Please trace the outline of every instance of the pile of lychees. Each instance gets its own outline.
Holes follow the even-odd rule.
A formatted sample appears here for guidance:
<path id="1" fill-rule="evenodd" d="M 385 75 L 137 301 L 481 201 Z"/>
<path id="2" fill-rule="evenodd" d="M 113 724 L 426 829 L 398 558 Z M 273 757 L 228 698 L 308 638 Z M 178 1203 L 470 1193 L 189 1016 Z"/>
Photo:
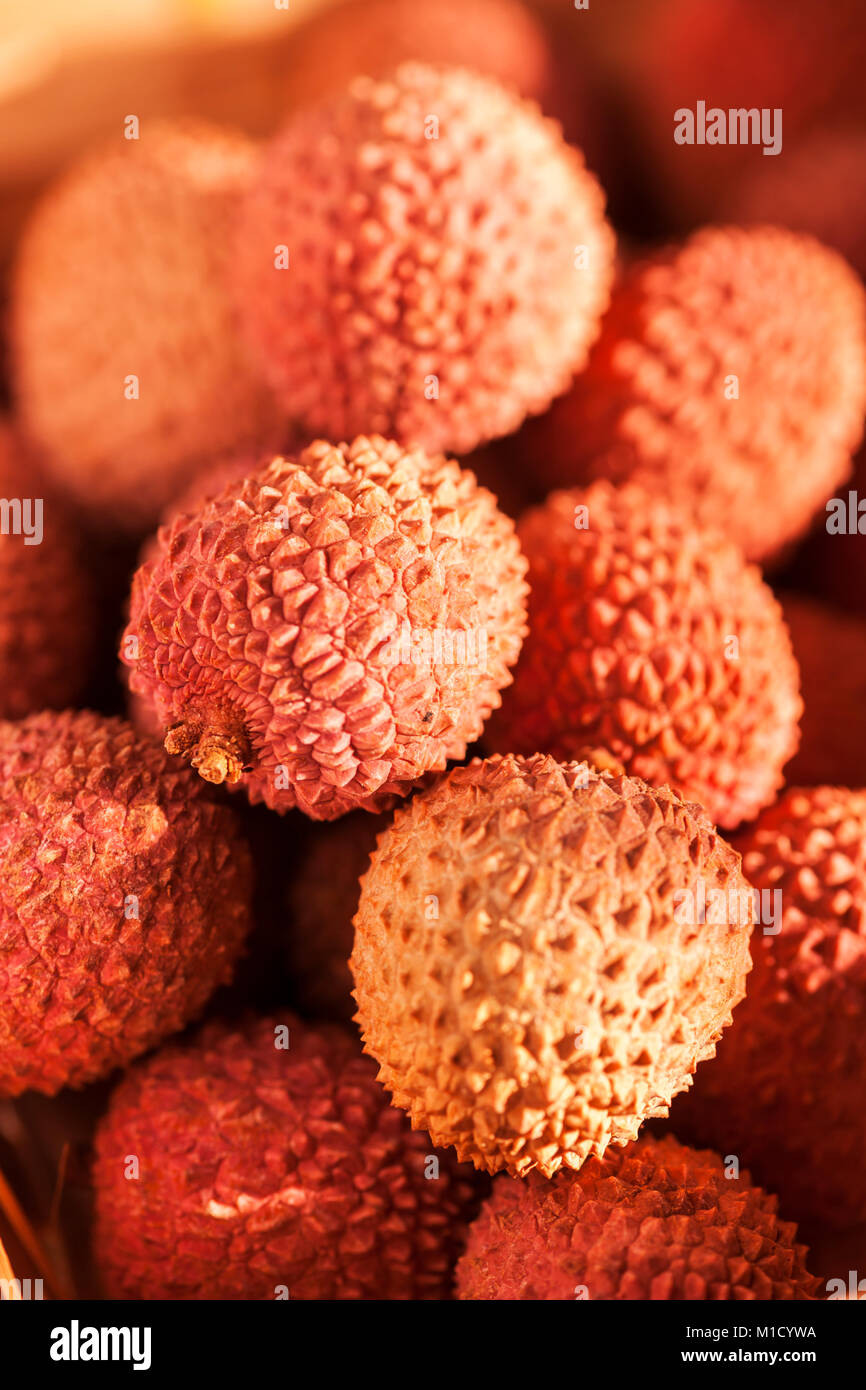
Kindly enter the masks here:
<path id="1" fill-rule="evenodd" d="M 616 248 L 601 186 L 559 124 L 566 92 L 540 21 L 513 0 L 463 0 L 459 6 L 376 0 L 330 12 L 299 35 L 304 97 L 265 147 L 204 124 L 145 121 L 76 164 L 42 199 L 22 235 L 10 292 L 11 409 L 0 442 L 0 1098 L 117 1080 L 91 1145 L 92 1253 L 101 1291 L 120 1298 L 806 1299 L 827 1296 L 796 1233 L 866 1223 L 866 881 L 865 630 L 858 620 L 770 587 L 828 503 L 845 505 L 866 409 L 866 293 L 841 254 L 798 228 L 717 220 L 640 257 Z M 135 548 L 116 678 L 100 683 L 100 651 L 118 568 L 105 567 L 108 543 Z"/>

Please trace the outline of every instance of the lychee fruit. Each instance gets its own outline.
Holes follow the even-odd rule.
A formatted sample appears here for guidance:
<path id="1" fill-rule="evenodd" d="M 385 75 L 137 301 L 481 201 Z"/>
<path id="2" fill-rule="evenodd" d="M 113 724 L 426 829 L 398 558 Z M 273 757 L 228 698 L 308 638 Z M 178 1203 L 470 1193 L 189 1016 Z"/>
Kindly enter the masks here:
<path id="1" fill-rule="evenodd" d="M 29 453 L 8 425 L 0 419 L 0 491 L 3 513 L 0 535 L 0 718 L 14 719 L 47 707 L 61 708 L 81 695 L 89 676 L 95 622 L 94 599 L 71 518 L 55 498 L 46 495 Z"/>
<path id="2" fill-rule="evenodd" d="M 262 171 L 244 201 L 236 274 L 237 300 L 249 339 L 286 415 L 300 426 L 334 440 L 372 431 L 428 449 L 464 453 L 517 427 L 527 414 L 542 411 L 584 363 L 609 295 L 615 243 L 603 215 L 603 194 L 577 151 L 565 144 L 556 125 L 493 81 L 468 71 L 407 63 L 387 79 L 357 78 L 346 91 L 296 116 L 266 151 Z"/>
<path id="3" fill-rule="evenodd" d="M 866 791 L 821 787 L 789 790 L 735 841 L 747 877 L 761 895 L 761 914 L 752 942 L 754 965 L 746 998 L 720 1046 L 717 1058 L 700 1071 L 693 1098 L 675 1108 L 674 1121 L 680 1130 L 738 1156 L 763 1181 L 772 1182 L 786 1210 L 798 1218 L 837 1226 L 866 1219 L 866 1173 L 862 1159 L 866 1135 L 863 1087 L 866 1053 L 863 1018 L 866 1007 Z"/>
<path id="4" fill-rule="evenodd" d="M 719 532 L 697 526 L 690 515 L 632 483 L 619 488 L 601 480 L 584 490 L 557 493 L 524 517 L 518 532 L 530 566 L 530 633 L 516 671 L 514 687 L 484 738 L 491 749 L 529 754 L 539 749 L 564 759 L 581 756 L 587 747 L 605 747 L 629 772 L 655 786 L 668 783 L 703 806 L 715 824 L 732 828 L 771 802 L 783 779 L 782 768 L 797 748 L 797 725 L 801 710 L 797 668 L 781 610 L 756 567 L 746 564 L 738 547 Z"/>
<path id="5" fill-rule="evenodd" d="M 313 444 L 292 460 L 281 457 L 206 503 L 196 515 L 181 515 L 159 533 L 158 552 L 135 576 L 122 657 L 131 670 L 130 688 L 154 705 L 167 732 L 166 745 L 212 782 L 243 783 L 251 798 L 283 811 L 297 806 L 316 819 L 332 819 L 353 808 L 382 810 L 427 774 L 464 755 L 506 686 L 525 631 L 525 567 L 511 521 L 498 511 L 493 497 L 455 463 L 376 438 L 359 438 L 351 445 Z"/>
<path id="6" fill-rule="evenodd" d="M 801 595 L 783 594 L 782 606 L 800 673 L 804 706 L 799 749 L 784 771 L 790 785 L 813 786 L 829 784 L 866 787 L 866 728 L 862 717 L 866 704 L 866 623 L 863 619 Z"/>
<path id="7" fill-rule="evenodd" d="M 344 0 L 317 11 L 292 34 L 286 87 L 292 107 L 316 103 L 324 94 L 340 90 L 358 75 L 380 77 L 407 60 L 419 60 L 431 64 L 464 65 L 494 78 L 528 98 L 545 104 L 555 87 L 552 55 L 543 27 L 532 10 L 517 0 L 361 0 Z"/>
<path id="8" fill-rule="evenodd" d="M 466 1252 L 457 1265 L 457 1297 L 464 1300 L 803 1300 L 817 1297 L 820 1282 L 806 1270 L 806 1247 L 796 1243 L 796 1225 L 777 1216 L 777 1199 L 753 1184 L 747 1171 L 734 1176 L 715 1153 L 690 1149 L 671 1137 L 643 1137 L 632 1145 L 589 1160 L 579 1173 L 561 1173 L 549 1181 L 534 1173 L 525 1182 L 501 1176 L 470 1229 Z"/>
<path id="9" fill-rule="evenodd" d="M 159 745 L 138 736 L 126 722 L 87 712 L 37 713 L 18 723 L 0 724 L 0 1095 L 16 1095 L 28 1088 L 52 1094 L 67 1084 L 77 1086 L 108 1074 L 183 1026 L 200 1012 L 214 988 L 228 980 L 250 921 L 251 861 L 232 810 L 212 802 L 198 778 L 174 763 Z"/>
<path id="10" fill-rule="evenodd" d="M 109 1297 L 140 1299 L 436 1299 L 450 1296 L 454 1264 L 478 1202 L 473 1172 L 434 1152 L 427 1135 L 412 1133 L 404 1117 L 392 1108 L 352 1035 L 334 1024 L 311 1028 L 287 1013 L 238 1026 L 210 1025 L 188 1046 L 170 1046 L 130 1071 L 117 1089 L 96 1136 L 93 1175 L 96 1200 L 95 1245 L 97 1264 Z M 131 1156 L 138 1162 L 134 1177 L 129 1172 Z"/>
<path id="11" fill-rule="evenodd" d="M 21 419 L 30 436 L 44 449 L 55 480 L 100 524 L 133 533 L 154 524 L 162 508 L 211 455 L 248 441 L 270 441 L 277 421 L 274 405 L 249 363 L 237 327 L 227 279 L 238 197 L 252 180 L 257 160 L 256 148 L 243 137 L 201 124 L 142 123 L 139 139 L 122 139 L 85 157 L 43 198 L 23 236 L 14 277 L 11 324 L 13 370 Z"/>
<path id="12" fill-rule="evenodd" d="M 604 476 L 616 482 L 630 478 L 688 508 L 697 522 L 717 526 L 739 542 L 750 559 L 770 559 L 803 534 L 834 488 L 848 476 L 866 411 L 866 298 L 859 280 L 837 254 L 803 235 L 776 228 L 712 227 L 630 269 L 618 287 L 586 371 L 527 437 L 529 455 L 548 480 L 569 485 Z"/>
<path id="13" fill-rule="evenodd" d="M 736 854 L 724 843 L 699 807 L 687 804 L 669 788 L 654 790 L 635 778 L 597 772 L 585 762 L 562 765 L 541 754 L 526 760 L 508 755 L 459 767 L 399 808 L 381 836 L 362 884 L 351 965 L 364 1048 L 380 1062 L 379 1078 L 416 1125 L 489 1173 L 504 1169 L 521 1176 L 536 1168 L 547 1176 L 634 1138 L 645 1119 L 666 1114 L 672 1095 L 688 1085 L 696 1065 L 710 1055 L 745 987 L 753 902 Z"/>
<path id="14" fill-rule="evenodd" d="M 358 810 L 328 825 L 311 824 L 300 851 L 300 861 L 290 880 L 288 895 L 289 922 L 285 931 L 285 959 L 294 988 L 292 997 L 305 1014 L 311 1018 L 352 1019 L 355 1010 L 349 961 L 354 939 L 353 919 L 359 903 L 361 877 L 369 865 L 378 834 L 387 826 L 387 819 Z"/>

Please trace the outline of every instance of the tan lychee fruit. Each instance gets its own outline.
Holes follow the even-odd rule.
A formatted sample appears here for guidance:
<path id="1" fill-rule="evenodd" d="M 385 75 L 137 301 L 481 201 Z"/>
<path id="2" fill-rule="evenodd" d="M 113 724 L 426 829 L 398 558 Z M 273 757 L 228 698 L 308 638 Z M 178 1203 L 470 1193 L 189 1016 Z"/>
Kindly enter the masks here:
<path id="1" fill-rule="evenodd" d="M 643 1120 L 666 1114 L 673 1095 L 688 1086 L 697 1063 L 710 1056 L 745 989 L 753 902 L 736 853 L 721 839 L 699 806 L 687 804 L 669 788 L 654 790 L 636 778 L 596 771 L 586 763 L 561 764 L 541 754 L 526 760 L 508 755 L 459 767 L 399 808 L 377 845 L 362 885 L 351 964 L 364 1047 L 380 1064 L 380 1079 L 416 1125 L 489 1172 L 554 1174 L 635 1138 Z"/>

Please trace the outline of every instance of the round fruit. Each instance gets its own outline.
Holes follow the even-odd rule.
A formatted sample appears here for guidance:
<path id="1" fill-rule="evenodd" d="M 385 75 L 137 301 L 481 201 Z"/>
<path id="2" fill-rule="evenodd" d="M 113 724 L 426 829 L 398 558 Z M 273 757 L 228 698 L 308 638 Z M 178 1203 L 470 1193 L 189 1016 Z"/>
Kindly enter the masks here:
<path id="1" fill-rule="evenodd" d="M 528 448 L 543 474 L 556 483 L 583 483 L 602 476 L 617 482 L 630 478 L 688 508 L 698 523 L 715 525 L 740 543 L 750 559 L 770 558 L 803 534 L 834 488 L 849 475 L 866 408 L 866 301 L 860 281 L 838 255 L 804 235 L 775 228 L 712 227 L 701 230 L 684 243 L 633 267 L 620 283 L 585 373 L 528 437 Z"/>
<path id="2" fill-rule="evenodd" d="M 746 565 L 738 548 L 719 533 L 696 526 L 690 516 L 633 484 L 618 489 L 599 481 L 583 491 L 557 493 L 525 516 L 518 532 L 530 565 L 530 633 L 509 694 L 486 739 L 494 749 L 529 754 L 539 749 L 564 759 L 581 756 L 588 747 L 604 747 L 632 773 L 655 786 L 669 783 L 703 806 L 718 826 L 732 827 L 756 814 L 782 785 L 782 768 L 797 747 L 798 673 L 779 605 L 754 566 Z"/>
<path id="3" fill-rule="evenodd" d="M 88 681 L 95 622 L 94 602 L 70 517 L 53 498 L 45 496 L 42 485 L 34 476 L 32 460 L 6 423 L 0 422 L 0 493 L 5 511 L 0 539 L 0 718 L 19 718 L 40 708 L 61 707 L 78 697 Z"/>
<path id="4" fill-rule="evenodd" d="M 249 1022 L 234 1030 L 211 1024 L 189 1046 L 168 1048 L 132 1070 L 119 1086 L 96 1136 L 93 1178 L 96 1191 L 95 1252 L 108 1296 L 137 1299 L 427 1299 L 449 1297 L 455 1261 L 478 1203 L 474 1174 L 433 1151 L 428 1136 L 412 1133 L 404 1117 L 392 1108 L 353 1037 L 332 1024 L 311 1029 L 289 1014 Z"/>
<path id="5" fill-rule="evenodd" d="M 609 296 L 614 248 L 599 186 L 553 123 L 490 80 L 461 69 L 437 69 L 410 62 L 385 81 L 359 77 L 345 92 L 296 117 L 269 147 L 260 176 L 245 200 L 237 262 L 237 298 L 249 338 L 286 414 L 305 428 L 336 440 L 373 430 L 410 444 L 462 453 L 516 428 L 527 414 L 542 411 L 583 364 Z"/>
<path id="6" fill-rule="evenodd" d="M 48 192 L 24 234 L 15 273 L 12 319 L 13 370 L 23 425 L 43 449 L 57 483 L 101 524 L 134 532 L 152 525 L 167 502 L 210 456 L 242 442 L 269 436 L 275 428 L 276 412 L 250 367 L 236 330 L 226 275 L 238 199 L 253 177 L 257 154 L 246 139 L 204 125 L 143 124 L 139 139 L 120 139 L 87 157 Z"/>
<path id="7" fill-rule="evenodd" d="M 298 806 L 316 819 L 332 819 L 353 808 L 383 809 L 426 774 L 465 754 L 510 678 L 525 628 L 525 567 L 511 522 L 497 510 L 494 498 L 453 462 L 408 451 L 380 438 L 359 438 L 350 446 L 316 442 L 293 460 L 277 458 L 243 481 L 229 486 L 194 515 L 181 514 L 159 533 L 157 552 L 136 574 L 122 656 L 131 669 L 130 688 L 157 707 L 169 751 L 183 755 L 211 782 L 243 782 L 251 798 L 282 811 Z"/>
<path id="8" fill-rule="evenodd" d="M 721 840 L 699 807 L 686 805 L 669 787 L 654 791 L 635 778 L 593 771 L 587 762 L 564 765 L 541 756 L 494 758 L 460 767 L 400 808 L 380 838 L 362 885 L 351 964 L 365 1049 L 380 1063 L 379 1077 L 414 1123 L 482 1169 L 551 1174 L 635 1137 L 643 1120 L 664 1114 L 702 1059 L 708 1057 L 744 990 L 753 902 L 736 854 Z"/>
<path id="9" fill-rule="evenodd" d="M 746 1162 L 761 1180 L 771 1181 L 786 1210 L 799 1217 L 839 1226 L 866 1219 L 866 1173 L 862 1159 L 866 1136 L 862 1078 L 866 1069 L 866 1037 L 862 1025 L 866 1006 L 866 791 L 822 787 L 790 790 L 736 841 L 748 878 L 762 894 L 762 922 L 753 935 L 754 968 L 746 997 L 714 1061 L 700 1072 L 693 1099 L 674 1112 L 680 1127 Z"/>
<path id="10" fill-rule="evenodd" d="M 158 745 L 138 736 L 125 722 L 84 711 L 32 715 L 20 723 L 0 724 L 0 1095 L 16 1095 L 29 1088 L 54 1095 L 64 1085 L 80 1085 L 105 1075 L 179 1029 L 200 1012 L 215 987 L 229 979 L 249 923 L 252 863 L 231 810 L 210 802 L 201 783 L 186 770 L 179 770 Z"/>
<path id="11" fill-rule="evenodd" d="M 288 92 L 293 108 L 319 101 L 323 94 L 340 90 L 358 75 L 379 77 L 406 60 L 415 59 L 434 64 L 463 65 L 498 79 L 506 86 L 544 104 L 554 86 L 552 57 L 544 30 L 533 12 L 517 0 L 362 0 L 342 0 L 317 11 L 293 35 L 289 51 Z"/>
<path id="12" fill-rule="evenodd" d="M 776 1198 L 753 1186 L 746 1171 L 734 1177 L 715 1153 L 686 1148 L 670 1135 L 660 1139 L 646 1136 L 624 1149 L 612 1149 L 602 1158 L 590 1160 L 578 1174 L 561 1173 L 550 1182 L 534 1173 L 525 1181 L 500 1177 L 470 1230 L 467 1248 L 457 1267 L 458 1297 L 465 1300 L 802 1300 L 816 1297 L 820 1282 L 805 1269 L 806 1247 L 795 1243 L 796 1225 L 778 1219 Z"/>

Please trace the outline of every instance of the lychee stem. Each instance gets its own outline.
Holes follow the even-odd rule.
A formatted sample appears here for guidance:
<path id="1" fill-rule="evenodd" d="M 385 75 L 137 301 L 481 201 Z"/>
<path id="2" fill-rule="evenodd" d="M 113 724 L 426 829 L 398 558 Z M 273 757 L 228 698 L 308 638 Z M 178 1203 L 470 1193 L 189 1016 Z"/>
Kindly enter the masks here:
<path id="1" fill-rule="evenodd" d="M 229 729 L 225 723 L 207 725 L 201 718 L 192 718 L 171 727 L 166 734 L 164 745 L 167 752 L 184 757 L 205 781 L 215 784 L 235 784 L 240 780 L 250 755 L 250 745 L 242 726 Z"/>

